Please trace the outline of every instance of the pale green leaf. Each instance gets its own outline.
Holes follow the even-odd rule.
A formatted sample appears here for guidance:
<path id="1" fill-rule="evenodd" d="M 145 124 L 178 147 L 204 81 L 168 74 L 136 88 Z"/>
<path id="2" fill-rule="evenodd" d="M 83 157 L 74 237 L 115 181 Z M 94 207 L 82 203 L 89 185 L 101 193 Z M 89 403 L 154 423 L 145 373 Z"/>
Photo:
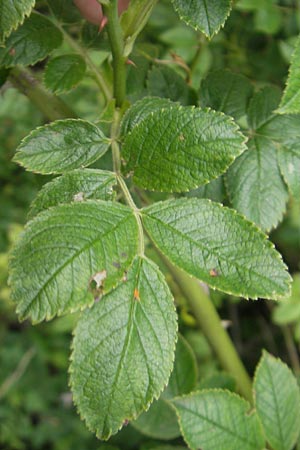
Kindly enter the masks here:
<path id="1" fill-rule="evenodd" d="M 299 198 L 300 194 L 300 147 L 299 142 L 292 142 L 286 146 L 284 144 L 278 152 L 278 163 L 283 177 L 288 186 L 291 193 L 295 198 Z"/>
<path id="2" fill-rule="evenodd" d="M 194 28 L 203 32 L 206 36 L 210 38 L 219 31 L 219 30 L 224 24 L 231 11 L 231 0 L 192 0 L 188 1 L 184 0 L 172 0 L 173 4 L 181 19 Z"/>
<path id="3" fill-rule="evenodd" d="M 121 126 L 121 133 L 124 137 L 133 130 L 133 128 L 146 118 L 146 117 L 151 115 L 152 113 L 156 113 L 164 109 L 171 107 L 174 103 L 167 99 L 155 97 L 146 97 L 136 102 L 128 109 L 123 118 Z"/>
<path id="4" fill-rule="evenodd" d="M 47 88 L 56 94 L 64 92 L 67 92 L 73 88 L 81 81 L 85 74 L 86 68 L 86 64 L 82 57 L 78 55 L 72 54 L 62 55 L 52 59 L 49 61 L 45 69 L 44 76 L 44 82 Z"/>
<path id="5" fill-rule="evenodd" d="M 217 390 L 209 390 L 198 392 L 173 400 L 173 402 L 178 414 L 183 436 L 190 449 L 195 450 L 199 449 L 204 450 L 263 450 L 265 444 L 260 423 L 256 413 L 250 413 L 250 406 L 248 402 L 236 395 L 227 391 Z"/>
<path id="6" fill-rule="evenodd" d="M 200 93 L 200 102 L 201 106 L 208 106 L 215 110 L 218 110 L 237 119 L 245 115 L 247 110 L 248 104 L 253 91 L 253 88 L 249 80 L 244 76 L 225 70 L 219 70 L 209 74 L 201 84 Z"/>
<path id="7" fill-rule="evenodd" d="M 48 18 L 39 14 L 34 13 L 15 31 L 13 31 L 5 42 L 4 47 L 0 47 L 0 65 L 6 67 L 11 67 L 19 64 L 28 66 L 36 63 L 41 60 L 45 59 L 51 52 L 62 44 L 62 34 Z"/>
<path id="8" fill-rule="evenodd" d="M 31 318 L 34 323 L 71 311 L 75 311 L 92 304 L 102 293 L 110 290 L 124 275 L 124 271 L 128 269 L 136 253 L 138 236 L 136 220 L 130 209 L 120 204 L 98 200 L 58 206 L 42 213 L 30 222 L 13 250 L 10 265 L 10 281 L 12 292 L 12 298 L 17 304 L 17 312 L 21 319 Z"/>
<path id="9" fill-rule="evenodd" d="M 291 64 L 289 70 L 289 74 L 285 90 L 278 109 L 278 112 L 282 114 L 300 113 L 300 36 L 296 43 L 295 47 L 294 52 L 291 59 Z"/>
<path id="10" fill-rule="evenodd" d="M 146 229 L 156 245 L 173 263 L 187 272 L 203 281 L 212 287 L 231 294 L 255 299 L 259 297 L 277 299 L 287 295 L 289 291 L 290 277 L 279 255 L 271 242 L 267 240 L 266 236 L 251 223 L 234 211 L 219 204 L 205 200 L 184 198 L 157 203 L 143 210 L 143 219 Z"/>
<path id="11" fill-rule="evenodd" d="M 154 67 L 148 74 L 147 86 L 149 95 L 163 98 L 167 98 L 174 102 L 178 102 L 183 106 L 195 104 L 197 103 L 197 97 L 196 93 L 186 82 L 183 77 L 174 70 L 166 66 L 160 67 Z"/>
<path id="12" fill-rule="evenodd" d="M 35 4 L 35 0 L 0 0 L 0 45 L 3 44 L 4 39 L 15 29 L 24 21 L 25 17 L 30 14 Z"/>
<path id="13" fill-rule="evenodd" d="M 116 178 L 114 172 L 105 171 L 94 169 L 77 169 L 53 180 L 49 183 L 45 184 L 31 205 L 29 216 L 31 218 L 44 210 L 57 205 L 65 203 L 70 203 L 76 201 L 80 202 L 89 199 L 111 200 L 114 196 L 113 187 L 116 183 Z"/>
<path id="14" fill-rule="evenodd" d="M 168 192 L 182 192 L 198 187 L 217 177 L 225 171 L 237 156 L 241 154 L 245 148 L 244 143 L 245 139 L 232 119 L 222 113 L 191 107 L 180 107 L 175 105 L 155 112 L 148 116 L 134 127 L 132 131 L 125 139 L 123 147 L 123 157 L 125 161 L 124 174 L 133 174 L 133 179 L 136 184 L 147 189 Z"/>
<path id="15" fill-rule="evenodd" d="M 132 423 L 134 427 L 144 434 L 153 438 L 165 440 L 172 439 L 180 436 L 180 431 L 177 418 L 174 410 L 168 401 L 178 395 L 182 395 L 191 392 L 196 385 L 197 375 L 197 369 L 195 357 L 191 348 L 185 339 L 180 334 L 176 347 L 174 367 L 167 387 L 164 391 L 159 399 L 152 404 L 148 411 L 143 413 L 137 420 Z"/>
<path id="16" fill-rule="evenodd" d="M 68 119 L 64 120 L 59 120 L 47 125 L 38 128 L 29 134 L 21 143 L 13 160 L 24 166 L 28 170 L 43 174 L 60 173 L 90 165 L 103 155 L 109 149 L 109 140 L 104 136 L 103 132 L 92 123 L 79 119 Z"/>
<path id="17" fill-rule="evenodd" d="M 124 423 L 135 418 L 144 410 L 148 408 L 153 399 L 158 397 L 169 378 L 173 363 L 177 330 L 175 309 L 171 293 L 159 269 L 149 259 L 137 258 L 128 272 L 126 281 L 122 282 L 109 294 L 104 297 L 89 311 L 82 316 L 75 331 L 71 368 L 71 383 L 74 400 L 82 417 L 86 421 L 88 428 L 95 432 L 100 439 L 107 439 L 118 431 Z"/>
<path id="18" fill-rule="evenodd" d="M 274 227 L 281 221 L 286 208 L 288 197 L 287 189 L 280 172 L 277 160 L 277 149 L 273 142 L 263 137 L 255 136 L 249 143 L 248 150 L 241 155 L 232 165 L 226 175 L 226 182 L 229 195 L 233 207 L 263 229 L 268 231 Z"/>
<path id="19" fill-rule="evenodd" d="M 293 279 L 291 296 L 289 297 L 279 304 L 276 307 L 273 311 L 272 317 L 274 322 L 279 325 L 284 325 L 292 323 L 300 320 L 300 273 L 293 275 Z"/>
<path id="20" fill-rule="evenodd" d="M 297 440 L 300 430 L 300 394 L 298 384 L 296 379 L 287 365 L 272 356 L 265 351 L 256 370 L 254 385 L 254 395 L 257 412 L 262 423 L 267 440 L 271 445 L 273 450 L 291 450 L 294 446 Z"/>

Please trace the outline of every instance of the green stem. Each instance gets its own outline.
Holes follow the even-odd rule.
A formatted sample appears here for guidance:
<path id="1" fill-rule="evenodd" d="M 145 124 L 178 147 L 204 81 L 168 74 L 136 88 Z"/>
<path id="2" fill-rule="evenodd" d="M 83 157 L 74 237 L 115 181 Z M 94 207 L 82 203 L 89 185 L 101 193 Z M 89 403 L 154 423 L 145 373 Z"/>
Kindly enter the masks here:
<path id="1" fill-rule="evenodd" d="M 222 327 L 221 320 L 211 300 L 201 285 L 199 281 L 191 277 L 181 270 L 175 267 L 163 256 L 163 259 L 175 281 L 184 295 L 195 318 L 198 324 L 202 330 L 211 347 L 217 356 L 223 368 L 229 372 L 236 380 L 238 388 L 241 394 L 251 403 L 253 402 L 251 380 L 226 330 Z"/>
<path id="2" fill-rule="evenodd" d="M 94 63 L 90 57 L 86 49 L 83 49 L 64 29 L 61 25 L 56 19 L 52 18 L 52 20 L 57 28 L 59 29 L 68 43 L 76 52 L 78 54 L 84 59 L 88 67 L 92 73 L 98 86 L 99 86 L 107 102 L 110 101 L 112 96 L 110 88 L 99 69 Z"/>
<path id="3" fill-rule="evenodd" d="M 114 85 L 114 97 L 116 101 L 116 106 L 121 108 L 124 103 L 126 96 L 126 65 L 125 67 L 126 59 L 124 56 L 124 46 L 123 35 L 118 15 L 118 0 L 111 0 L 110 5 L 103 5 L 103 10 L 108 19 L 107 27 L 110 44 L 112 53 L 113 61 Z"/>
<path id="4" fill-rule="evenodd" d="M 43 113 L 45 117 L 51 121 L 68 118 L 73 118 L 77 116 L 66 103 L 58 97 L 49 93 L 33 75 L 30 70 L 17 66 L 10 71 L 9 79 L 12 85 L 31 100 L 30 101 Z"/>

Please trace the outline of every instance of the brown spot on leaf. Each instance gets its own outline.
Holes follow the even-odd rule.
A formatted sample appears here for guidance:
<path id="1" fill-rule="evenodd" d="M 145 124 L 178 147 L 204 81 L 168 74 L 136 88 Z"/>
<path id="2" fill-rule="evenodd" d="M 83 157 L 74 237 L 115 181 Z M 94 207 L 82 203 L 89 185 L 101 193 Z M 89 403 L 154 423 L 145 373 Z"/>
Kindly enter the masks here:
<path id="1" fill-rule="evenodd" d="M 128 256 L 126 252 L 122 252 L 121 255 L 122 258 L 127 258 Z"/>
<path id="2" fill-rule="evenodd" d="M 74 202 L 80 202 L 84 201 L 84 193 L 82 192 L 78 192 L 80 193 L 75 194 L 73 198 Z"/>
<path id="3" fill-rule="evenodd" d="M 17 53 L 16 52 L 15 48 L 11 48 L 9 51 L 9 55 L 12 56 L 13 56 Z"/>
<path id="4" fill-rule="evenodd" d="M 185 139 L 184 135 L 180 134 L 179 136 L 179 140 L 182 141 L 186 140 Z"/>
<path id="5" fill-rule="evenodd" d="M 138 301 L 140 301 L 140 294 L 138 289 L 136 288 L 135 287 L 134 294 L 134 299 Z"/>
<path id="6" fill-rule="evenodd" d="M 209 271 L 209 275 L 212 277 L 218 277 L 219 275 L 218 271 L 216 269 L 212 269 Z"/>
<path id="7" fill-rule="evenodd" d="M 113 266 L 118 269 L 122 268 L 121 267 L 121 264 L 118 262 L 113 262 Z"/>
<path id="8" fill-rule="evenodd" d="M 103 293 L 103 289 L 105 280 L 107 277 L 107 270 L 103 270 L 96 273 L 90 278 L 89 285 L 90 289 L 94 296 L 96 302 L 99 301 Z"/>
<path id="9" fill-rule="evenodd" d="M 123 282 L 127 282 L 128 280 L 127 275 L 127 271 L 124 271 L 124 273 L 122 279 Z"/>

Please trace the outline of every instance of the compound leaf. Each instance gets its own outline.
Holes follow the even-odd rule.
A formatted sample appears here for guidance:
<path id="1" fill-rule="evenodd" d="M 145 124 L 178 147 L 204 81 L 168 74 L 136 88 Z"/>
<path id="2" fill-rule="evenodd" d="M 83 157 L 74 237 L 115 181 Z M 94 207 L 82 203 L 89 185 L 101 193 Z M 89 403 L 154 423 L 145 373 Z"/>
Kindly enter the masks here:
<path id="1" fill-rule="evenodd" d="M 10 279 L 12 290 L 12 298 L 17 304 L 17 312 L 21 319 L 31 318 L 33 322 L 39 322 L 44 319 L 49 319 L 56 315 L 78 310 L 90 305 L 104 292 L 108 292 L 122 277 L 136 254 L 138 237 L 136 220 L 130 209 L 119 204 L 100 200 L 83 202 L 57 206 L 40 214 L 28 224 L 21 238 L 13 250 L 10 265 L 11 272 Z"/>
<path id="2" fill-rule="evenodd" d="M 287 82 L 285 91 L 278 109 L 277 111 L 282 114 L 287 114 L 300 113 L 300 38 L 298 38 L 292 58 L 290 67 L 289 72 L 289 76 Z"/>
<path id="3" fill-rule="evenodd" d="M 168 192 L 174 191 L 179 192 L 186 191 L 200 186 L 217 177 L 225 171 L 237 156 L 241 154 L 245 148 L 244 144 L 245 138 L 239 131 L 237 125 L 227 116 L 218 112 L 191 107 L 181 107 L 177 105 L 156 111 L 137 124 L 124 140 L 123 155 L 125 161 L 124 174 L 133 174 L 133 179 L 136 184 L 147 189 Z"/>
<path id="4" fill-rule="evenodd" d="M 135 418 L 144 410 L 148 408 L 153 399 L 158 397 L 169 378 L 173 363 L 177 332 L 176 315 L 172 296 L 162 274 L 154 263 L 145 258 L 136 258 L 128 272 L 126 281 L 121 283 L 90 310 L 81 317 L 75 332 L 71 368 L 71 383 L 74 399 L 80 413 L 91 430 L 95 431 L 99 438 L 107 439 L 118 431 L 124 423 Z"/>
<path id="5" fill-rule="evenodd" d="M 200 95 L 200 100 L 201 106 L 208 106 L 215 110 L 221 111 L 228 115 L 238 119 L 246 114 L 247 109 L 250 98 L 253 92 L 253 88 L 249 80 L 244 76 L 225 70 L 219 70 L 209 74 L 201 84 Z"/>
<path id="6" fill-rule="evenodd" d="M 299 387 L 296 379 L 288 366 L 265 351 L 256 370 L 254 385 L 254 393 L 257 412 L 261 420 L 268 441 L 274 450 L 291 450 L 296 443 L 300 430 L 300 396 Z"/>
<path id="7" fill-rule="evenodd" d="M 172 0 L 176 11 L 177 11 L 181 19 L 197 30 L 202 31 L 207 37 L 212 38 L 224 24 L 231 11 L 231 0 L 192 0 L 188 1 L 184 0 Z"/>
<path id="8" fill-rule="evenodd" d="M 49 61 L 45 69 L 44 76 L 44 82 L 47 88 L 54 93 L 59 94 L 57 93 L 67 92 L 73 88 L 81 81 L 85 74 L 86 70 L 86 64 L 80 55 L 70 54 L 68 55 L 62 55 L 52 59 Z"/>
<path id="9" fill-rule="evenodd" d="M 116 183 L 116 178 L 114 172 L 105 171 L 94 169 L 78 169 L 65 174 L 44 185 L 31 205 L 29 216 L 31 218 L 44 210 L 57 205 L 65 203 L 70 203 L 76 201 L 83 201 L 89 199 L 111 200 L 114 194 L 113 187 Z"/>
<path id="10" fill-rule="evenodd" d="M 143 219 L 146 229 L 156 245 L 173 263 L 187 272 L 205 282 L 212 287 L 231 294 L 255 299 L 259 297 L 277 299 L 286 296 L 289 291 L 290 277 L 279 255 L 265 235 L 252 224 L 233 210 L 208 200 L 191 198 L 185 198 L 157 203 L 143 210 Z"/>
<path id="11" fill-rule="evenodd" d="M 235 450 L 263 450 L 265 444 L 260 423 L 256 413 L 249 413 L 250 408 L 250 404 L 235 394 L 226 391 L 218 390 L 206 390 L 208 391 L 196 392 L 191 394 L 174 400 L 172 402 L 176 409 L 179 419 L 184 439 L 192 450 L 196 450 L 200 448 L 203 450 L 214 450 L 218 449 Z"/>
<path id="12" fill-rule="evenodd" d="M 228 191 L 233 207 L 238 211 L 257 224 L 263 229 L 268 231 L 277 225 L 282 218 L 285 211 L 288 198 L 288 194 L 287 189 L 280 172 L 277 160 L 277 150 L 273 142 L 263 137 L 255 136 L 249 143 L 249 149 L 238 158 L 229 169 L 226 175 L 226 179 Z"/>
<path id="13" fill-rule="evenodd" d="M 197 368 L 195 356 L 191 348 L 185 339 L 180 334 L 176 347 L 174 367 L 167 387 L 164 391 L 159 399 L 152 404 L 148 411 L 143 413 L 137 420 L 132 423 L 134 427 L 144 434 L 156 439 L 160 439 L 164 440 L 173 439 L 180 436 L 180 431 L 177 418 L 174 410 L 168 401 L 176 396 L 186 394 L 192 391 L 196 384 L 197 378 Z"/>
<path id="14" fill-rule="evenodd" d="M 18 148 L 14 160 L 29 170 L 39 173 L 45 174 L 60 173 L 90 165 L 103 155 L 109 149 L 109 141 L 104 135 L 102 131 L 92 123 L 79 119 L 67 119 L 65 120 L 59 120 L 45 126 L 37 128 L 24 139 Z"/>
<path id="15" fill-rule="evenodd" d="M 11 67 L 19 64 L 27 66 L 32 65 L 44 59 L 55 49 L 61 45 L 63 39 L 62 34 L 48 18 L 39 14 L 33 13 L 17 30 L 12 32 L 5 42 L 4 47 L 0 47 L 0 65 L 6 67 Z"/>
<path id="16" fill-rule="evenodd" d="M 25 17 L 30 14 L 35 4 L 35 0 L 9 0 L 11 1 L 4 0 L 0 0 L 0 45 L 3 44 L 4 39 L 15 29 L 24 21 Z"/>

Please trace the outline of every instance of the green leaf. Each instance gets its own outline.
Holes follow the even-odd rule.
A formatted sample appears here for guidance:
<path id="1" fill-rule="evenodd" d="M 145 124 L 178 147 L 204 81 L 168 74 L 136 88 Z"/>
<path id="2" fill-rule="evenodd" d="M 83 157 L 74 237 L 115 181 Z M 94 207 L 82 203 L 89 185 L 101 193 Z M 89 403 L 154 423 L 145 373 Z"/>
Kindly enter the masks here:
<path id="1" fill-rule="evenodd" d="M 296 43 L 294 52 L 292 56 L 288 79 L 286 84 L 286 88 L 280 104 L 278 109 L 278 113 L 285 114 L 296 113 L 300 113 L 300 36 Z"/>
<path id="2" fill-rule="evenodd" d="M 289 297 L 279 304 L 276 307 L 273 311 L 272 317 L 274 322 L 279 325 L 284 325 L 292 323 L 300 320 L 300 273 L 293 275 L 293 279 L 291 296 Z"/>
<path id="3" fill-rule="evenodd" d="M 86 64 L 82 57 L 74 54 L 67 55 L 62 55 L 57 57 L 50 60 L 47 65 L 44 74 L 44 82 L 47 88 L 56 94 L 64 92 L 67 92 L 73 88 L 81 81 L 85 74 L 86 70 Z"/>
<path id="4" fill-rule="evenodd" d="M 113 187 L 116 183 L 116 178 L 114 173 L 95 169 L 77 169 L 53 180 L 45 185 L 39 193 L 31 205 L 31 208 L 29 214 L 30 219 L 42 211 L 51 207 L 66 203 L 79 202 L 89 199 L 111 200 L 114 196 Z"/>
<path id="5" fill-rule="evenodd" d="M 203 281 L 212 287 L 231 294 L 255 299 L 259 297 L 277 299 L 287 295 L 289 291 L 290 277 L 279 255 L 272 244 L 260 230 L 234 211 L 219 204 L 205 200 L 184 198 L 157 203 L 143 210 L 143 220 L 147 231 L 157 246 L 173 263 L 187 272 Z"/>
<path id="6" fill-rule="evenodd" d="M 265 444 L 260 423 L 256 413 L 249 413 L 250 409 L 250 404 L 235 394 L 226 391 L 216 390 L 206 390 L 208 391 L 196 392 L 184 397 L 172 400 L 178 414 L 183 436 L 185 440 L 191 449 L 214 450 L 218 449 L 227 450 L 263 450 Z"/>
<path id="7" fill-rule="evenodd" d="M 151 96 L 157 96 L 163 98 L 168 98 L 174 102 L 178 102 L 184 106 L 188 105 L 197 104 L 197 99 L 196 92 L 191 88 L 179 74 L 172 69 L 166 66 L 160 67 L 154 67 L 148 74 L 147 86 L 148 88 L 148 94 Z"/>
<path id="8" fill-rule="evenodd" d="M 276 87 L 271 86 L 267 86 L 255 94 L 250 101 L 247 113 L 248 115 L 248 121 L 249 127 L 253 130 L 259 130 L 263 126 L 268 123 L 271 119 L 275 117 L 274 111 L 277 107 L 280 100 L 281 95 L 281 91 Z"/>
<path id="9" fill-rule="evenodd" d="M 82 17 L 79 11 L 75 6 L 73 0 L 46 0 L 49 7 L 58 20 L 64 24 L 69 23 L 73 23 L 82 21 Z"/>
<path id="10" fill-rule="evenodd" d="M 91 123 L 80 119 L 68 119 L 64 120 L 59 120 L 45 126 L 38 128 L 29 134 L 21 143 L 13 160 L 24 166 L 28 170 L 44 174 L 61 173 L 90 165 L 102 156 L 109 149 L 109 141 L 104 135 L 101 130 Z"/>
<path id="11" fill-rule="evenodd" d="M 194 28 L 203 32 L 207 37 L 212 38 L 214 34 L 216 34 L 224 24 L 231 11 L 231 0 L 191 0 L 187 2 L 186 0 L 172 0 L 175 9 L 178 13 L 181 19 Z"/>
<path id="12" fill-rule="evenodd" d="M 248 147 L 250 148 L 240 156 L 229 169 L 226 175 L 226 182 L 229 195 L 232 204 L 235 209 L 257 224 L 263 229 L 267 231 L 273 228 L 281 221 L 286 208 L 288 197 L 287 189 L 280 172 L 277 160 L 277 148 L 273 142 L 263 137 L 257 136 L 250 140 Z"/>
<path id="13" fill-rule="evenodd" d="M 249 80 L 244 76 L 225 70 L 218 70 L 209 74 L 201 84 L 200 95 L 200 103 L 203 107 L 208 106 L 215 110 L 221 111 L 228 115 L 238 119 L 245 115 L 247 110 L 248 104 L 253 92 L 253 88 Z"/>
<path id="14" fill-rule="evenodd" d="M 24 21 L 25 17 L 30 14 L 35 4 L 35 0 L 9 0 L 11 1 L 4 0 L 0 0 L 0 45 L 3 44 L 5 38 Z"/>
<path id="15" fill-rule="evenodd" d="M 178 395 L 182 395 L 191 392 L 196 385 L 197 377 L 197 367 L 194 353 L 185 339 L 180 334 L 176 347 L 174 367 L 167 387 L 157 401 L 154 401 L 149 410 L 145 412 L 135 421 L 132 424 L 135 428 L 144 434 L 157 439 L 166 440 L 173 439 L 181 435 L 176 415 L 174 410 L 168 401 Z"/>
<path id="16" fill-rule="evenodd" d="M 147 189 L 168 192 L 182 192 L 198 187 L 217 177 L 225 171 L 237 156 L 245 150 L 244 142 L 245 138 L 239 131 L 237 125 L 227 116 L 221 113 L 192 107 L 182 107 L 175 105 L 151 114 L 135 126 L 132 131 L 125 139 L 123 149 L 123 157 L 125 161 L 124 174 L 133 174 L 133 179 L 136 184 Z"/>
<path id="17" fill-rule="evenodd" d="M 33 322 L 39 322 L 67 312 L 78 310 L 91 305 L 104 292 L 108 292 L 124 275 L 136 254 L 138 237 L 136 220 L 130 209 L 119 204 L 100 200 L 76 203 L 58 206 L 40 214 L 28 224 L 21 238 L 13 250 L 10 265 L 10 280 L 12 291 L 12 298 L 17 304 L 17 312 L 22 320 L 31 317 Z"/>
<path id="18" fill-rule="evenodd" d="M 89 429 L 95 432 L 99 438 L 106 440 L 120 429 L 124 423 L 135 418 L 144 410 L 148 408 L 153 399 L 158 397 L 169 378 L 173 363 L 177 330 L 175 309 L 172 296 L 162 274 L 154 263 L 144 258 L 136 258 L 127 275 L 127 281 L 118 285 L 114 291 L 102 298 L 100 302 L 82 316 L 75 331 L 71 368 L 71 383 L 74 400 L 81 415 L 85 420 Z"/>
<path id="19" fill-rule="evenodd" d="M 131 132 L 133 128 L 149 116 L 162 110 L 170 107 L 174 104 L 170 100 L 162 98 L 152 97 L 146 97 L 134 103 L 126 112 L 123 118 L 121 126 L 121 133 L 124 137 Z"/>
<path id="20" fill-rule="evenodd" d="M 294 446 L 297 440 L 300 430 L 300 393 L 297 381 L 288 366 L 264 351 L 261 359 L 256 370 L 254 385 L 254 392 L 256 408 L 264 429 L 267 440 L 271 445 L 274 450 L 291 450 Z"/>
<path id="21" fill-rule="evenodd" d="M 292 142 L 286 146 L 284 144 L 278 152 L 278 162 L 282 176 L 287 184 L 291 193 L 295 198 L 299 198 L 300 192 L 300 147 L 299 142 Z"/>
<path id="22" fill-rule="evenodd" d="M 0 65 L 6 67 L 11 67 L 19 64 L 27 66 L 32 65 L 46 58 L 51 52 L 62 44 L 62 34 L 48 18 L 34 12 L 16 31 L 12 32 L 6 41 L 4 47 L 0 47 Z"/>

